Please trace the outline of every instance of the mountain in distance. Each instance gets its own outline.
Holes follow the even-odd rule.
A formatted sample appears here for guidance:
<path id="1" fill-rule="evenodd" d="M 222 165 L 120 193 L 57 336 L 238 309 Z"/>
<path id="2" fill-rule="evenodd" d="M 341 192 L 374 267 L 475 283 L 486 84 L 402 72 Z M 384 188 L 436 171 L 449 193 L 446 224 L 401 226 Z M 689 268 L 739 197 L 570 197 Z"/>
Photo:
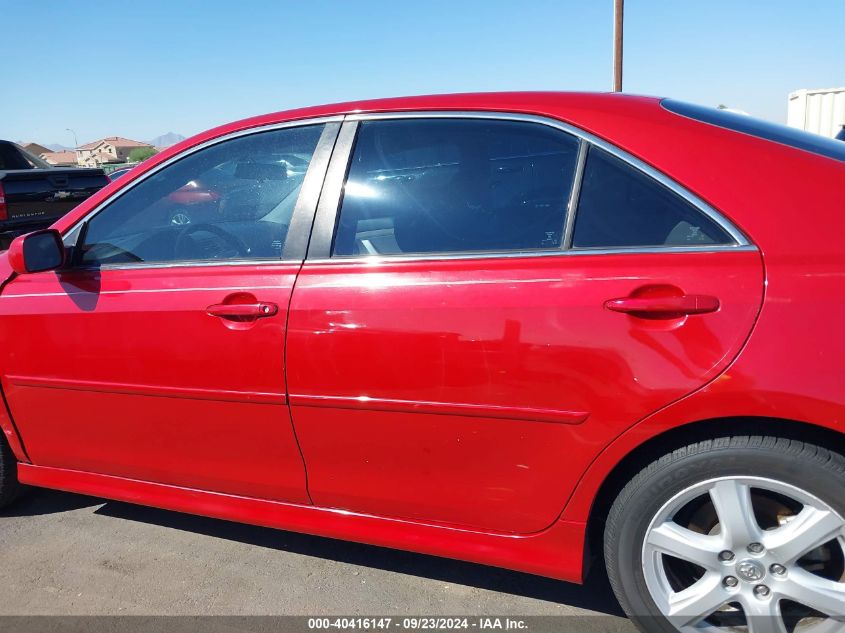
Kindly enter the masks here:
<path id="1" fill-rule="evenodd" d="M 177 143 L 185 139 L 186 137 L 180 134 L 169 132 L 168 133 L 161 135 L 150 140 L 149 144 L 155 147 L 168 147 Z"/>
<path id="2" fill-rule="evenodd" d="M 54 144 L 49 144 L 43 145 L 53 151 L 59 152 L 60 151 L 69 151 L 74 149 L 57 143 L 52 143 Z"/>

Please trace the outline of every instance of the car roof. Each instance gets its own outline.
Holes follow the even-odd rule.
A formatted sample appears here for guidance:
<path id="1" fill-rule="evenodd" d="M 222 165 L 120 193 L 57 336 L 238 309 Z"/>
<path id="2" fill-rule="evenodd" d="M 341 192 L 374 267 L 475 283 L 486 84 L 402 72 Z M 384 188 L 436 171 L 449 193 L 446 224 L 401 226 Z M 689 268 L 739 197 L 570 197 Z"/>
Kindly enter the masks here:
<path id="1" fill-rule="evenodd" d="M 284 120 L 300 118 L 370 112 L 421 110 L 542 111 L 570 107 L 577 108 L 602 104 L 608 107 L 624 108 L 627 102 L 647 100 L 659 103 L 659 97 L 643 97 L 623 93 L 601 92 L 530 91 L 526 92 L 490 92 L 423 95 L 372 99 L 315 106 L 278 112 L 244 120 L 249 122 L 269 117 Z"/>
<path id="2" fill-rule="evenodd" d="M 660 98 L 619 93 L 538 91 L 534 92 L 494 92 L 441 94 L 385 98 L 345 102 L 292 109 L 242 119 L 216 127 L 184 140 L 166 149 L 155 157 L 152 163 L 158 163 L 193 146 L 233 133 L 255 128 L 299 120 L 364 113 L 423 111 L 489 112 L 502 112 L 542 116 L 559 120 L 603 138 L 614 137 L 614 126 L 607 123 L 624 118 L 629 121 L 632 115 L 642 118 L 667 116 L 680 120 L 684 119 L 667 112 L 660 107 Z"/>
<path id="3" fill-rule="evenodd" d="M 533 92 L 496 92 L 441 94 L 383 98 L 345 102 L 286 110 L 244 119 L 220 126 L 208 132 L 213 136 L 247 128 L 309 118 L 335 116 L 360 113 L 419 111 L 494 111 L 555 116 L 565 111 L 596 110 L 622 110 L 634 103 L 648 103 L 658 110 L 660 98 L 638 96 L 619 93 L 537 91 Z"/>

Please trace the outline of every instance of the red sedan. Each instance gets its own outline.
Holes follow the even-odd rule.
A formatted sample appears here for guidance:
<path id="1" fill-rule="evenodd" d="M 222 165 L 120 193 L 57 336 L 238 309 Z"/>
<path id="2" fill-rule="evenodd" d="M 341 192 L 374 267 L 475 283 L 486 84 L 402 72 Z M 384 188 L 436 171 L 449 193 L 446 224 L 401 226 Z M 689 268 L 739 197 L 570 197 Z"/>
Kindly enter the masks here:
<path id="1" fill-rule="evenodd" d="M 727 112 L 667 100 L 606 94 L 507 93 L 404 98 L 309 108 L 244 120 L 201 134 L 161 153 L 87 200 L 50 229 L 19 238 L 0 259 L 0 352 L 2 376 L 0 503 L 10 503 L 21 484 L 60 489 L 198 514 L 463 559 L 579 582 L 593 563 L 604 564 L 623 607 L 644 631 L 687 631 L 745 625 L 751 633 L 840 630 L 845 613 L 845 385 L 843 370 L 845 144 Z"/>

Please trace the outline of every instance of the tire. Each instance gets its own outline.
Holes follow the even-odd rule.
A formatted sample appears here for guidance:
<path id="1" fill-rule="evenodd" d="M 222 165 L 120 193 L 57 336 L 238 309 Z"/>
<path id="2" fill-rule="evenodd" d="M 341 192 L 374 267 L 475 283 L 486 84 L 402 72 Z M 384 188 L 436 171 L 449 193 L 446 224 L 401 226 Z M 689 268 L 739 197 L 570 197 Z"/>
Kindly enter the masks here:
<path id="1" fill-rule="evenodd" d="M 18 496 L 22 487 L 17 478 L 17 461 L 6 440 L 1 434 L 0 437 L 0 510 L 11 504 Z"/>
<path id="2" fill-rule="evenodd" d="M 618 495 L 609 512 L 605 528 L 604 549 L 609 581 L 622 607 L 639 629 L 649 633 L 693 632 L 702 623 L 723 627 L 746 624 L 748 633 L 790 631 L 793 622 L 801 620 L 800 632 L 840 630 L 831 619 L 845 616 L 845 457 L 826 449 L 798 441 L 772 437 L 734 436 L 694 443 L 665 455 L 642 469 Z"/>

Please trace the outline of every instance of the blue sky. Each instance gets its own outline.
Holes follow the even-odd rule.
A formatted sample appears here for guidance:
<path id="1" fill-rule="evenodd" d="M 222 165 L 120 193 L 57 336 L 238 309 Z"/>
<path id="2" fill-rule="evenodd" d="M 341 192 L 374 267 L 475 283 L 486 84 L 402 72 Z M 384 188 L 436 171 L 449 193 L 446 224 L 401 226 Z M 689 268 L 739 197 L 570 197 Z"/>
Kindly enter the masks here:
<path id="1" fill-rule="evenodd" d="M 68 127 L 76 130 L 80 144 L 111 134 L 146 140 L 169 131 L 189 135 L 236 118 L 294 107 L 369 97 L 486 90 L 608 90 L 611 79 L 612 0 L 432 0 L 416 1 L 162 0 L 49 2 L 40 0 L 0 0 L 3 47 L 0 98 L 0 138 L 74 145 Z M 845 0 L 628 0 L 626 5 L 625 92 L 671 96 L 710 105 L 722 103 L 774 121 L 785 122 L 787 93 L 800 88 L 845 86 Z"/>

